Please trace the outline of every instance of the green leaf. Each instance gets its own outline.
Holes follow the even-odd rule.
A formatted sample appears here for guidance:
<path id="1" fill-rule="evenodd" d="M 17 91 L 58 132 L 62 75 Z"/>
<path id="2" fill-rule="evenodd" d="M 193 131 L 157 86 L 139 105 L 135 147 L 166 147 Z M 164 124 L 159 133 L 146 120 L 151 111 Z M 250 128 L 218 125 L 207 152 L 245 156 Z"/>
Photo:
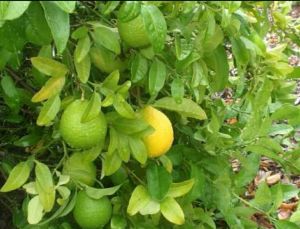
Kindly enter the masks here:
<path id="1" fill-rule="evenodd" d="M 150 215 L 156 214 L 158 213 L 160 209 L 160 205 L 159 202 L 157 202 L 151 199 L 147 204 L 148 205 L 146 205 L 139 211 L 141 215 L 147 215 L 152 214 Z"/>
<path id="2" fill-rule="evenodd" d="M 10 76 L 6 75 L 5 74 L 1 80 L 1 87 L 3 91 L 4 95 L 3 97 L 6 104 L 13 110 L 17 112 L 19 111 L 20 107 L 21 100 L 20 95 L 17 89 L 13 80 Z"/>
<path id="3" fill-rule="evenodd" d="M 119 156 L 117 152 L 115 150 L 115 152 L 108 154 L 108 152 L 105 156 L 103 165 L 104 171 L 105 176 L 108 176 L 113 174 L 114 173 L 121 167 L 122 161 Z"/>
<path id="4" fill-rule="evenodd" d="M 189 192 L 192 188 L 195 182 L 194 179 L 190 179 L 179 183 L 173 183 L 170 185 L 170 189 L 168 191 L 167 196 L 175 198 L 178 197 L 183 196 Z"/>
<path id="5" fill-rule="evenodd" d="M 135 159 L 142 164 L 145 164 L 147 160 L 147 151 L 146 147 L 144 143 L 141 139 L 132 137 L 130 137 L 129 139 L 128 137 L 129 143 L 129 144 L 131 151 L 132 154 Z"/>
<path id="6" fill-rule="evenodd" d="M 177 78 L 173 80 L 171 84 L 171 92 L 172 96 L 175 100 L 176 102 L 180 104 L 182 101 L 182 99 L 184 95 L 184 85 L 181 78 Z"/>
<path id="7" fill-rule="evenodd" d="M 275 160 L 279 161 L 277 162 L 281 162 L 283 161 L 281 157 L 276 154 L 279 152 L 275 152 L 272 150 L 260 145 L 249 145 L 244 149 L 247 151 L 253 152 L 259 154 L 259 155 L 263 155 Z"/>
<path id="8" fill-rule="evenodd" d="M 174 199 L 170 197 L 166 197 L 161 203 L 160 208 L 161 208 L 161 212 L 166 219 L 171 222 L 175 224 L 180 225 L 184 224 L 185 220 L 184 218 L 184 214 L 180 206 Z"/>
<path id="9" fill-rule="evenodd" d="M 89 186 L 85 186 L 85 190 L 87 195 L 92 198 L 95 199 L 99 199 L 105 196 L 112 195 L 118 191 L 121 186 L 121 184 L 110 188 L 102 188 L 102 189 L 90 187 Z"/>
<path id="10" fill-rule="evenodd" d="M 96 44 L 104 47 L 113 52 L 117 55 L 119 55 L 121 51 L 120 42 L 120 40 L 117 31 L 115 31 L 111 28 L 107 27 L 103 25 L 97 25 L 97 26 L 94 30 L 93 34 L 93 38 Z"/>
<path id="11" fill-rule="evenodd" d="M 73 33 L 72 31 L 71 37 L 74 39 L 81 39 L 87 36 L 88 34 L 89 29 L 85 26 L 82 26 L 78 27 Z"/>
<path id="12" fill-rule="evenodd" d="M 89 80 L 90 74 L 91 63 L 90 56 L 88 55 L 86 56 L 85 56 L 81 62 L 78 62 L 74 61 L 74 63 L 76 70 L 78 79 L 83 83 L 85 83 Z"/>
<path id="13" fill-rule="evenodd" d="M 221 44 L 215 51 L 208 56 L 204 58 L 209 68 L 211 68 L 214 72 L 213 76 L 211 78 L 211 89 L 215 92 L 220 91 L 224 89 L 227 83 L 229 74 L 229 67 L 227 59 L 227 56 L 224 48 Z"/>
<path id="14" fill-rule="evenodd" d="M 182 103 L 178 104 L 172 97 L 165 97 L 156 101 L 152 106 L 156 107 L 173 111 L 177 112 L 183 116 L 197 119 L 202 120 L 207 119 L 207 117 L 204 111 L 198 104 L 193 101 L 189 99 L 184 98 L 182 99 Z"/>
<path id="15" fill-rule="evenodd" d="M 118 6 L 120 3 L 120 1 L 110 1 L 106 3 L 102 10 L 102 13 L 105 15 L 107 15 L 114 11 Z"/>
<path id="16" fill-rule="evenodd" d="M 133 215 L 134 215 L 146 206 L 150 201 L 150 196 L 149 196 L 145 187 L 141 185 L 138 185 L 134 190 L 131 195 L 127 209 L 127 213 L 132 216 Z"/>
<path id="17" fill-rule="evenodd" d="M 21 162 L 16 165 L 12 170 L 10 173 L 8 178 L 3 186 L 1 187 L 0 192 L 8 192 L 19 188 L 26 182 L 29 177 L 30 173 L 30 167 L 28 161 L 24 162 Z"/>
<path id="18" fill-rule="evenodd" d="M 118 84 L 120 76 L 119 70 L 114 70 L 116 71 L 111 72 L 105 79 L 102 84 L 102 86 L 111 90 L 114 91 L 118 88 Z"/>
<path id="19" fill-rule="evenodd" d="M 60 109 L 61 103 L 61 101 L 59 95 L 56 95 L 51 98 L 44 103 L 42 108 L 37 119 L 37 125 L 42 126 L 47 126 L 53 121 Z"/>
<path id="20" fill-rule="evenodd" d="M 172 182 L 172 178 L 170 173 L 168 173 L 166 169 L 162 166 L 158 166 L 157 164 L 153 163 L 152 163 L 148 165 L 146 173 L 147 181 L 147 188 L 149 193 L 152 198 L 152 199 L 160 201 L 161 200 L 166 196 L 170 188 Z"/>
<path id="21" fill-rule="evenodd" d="M 149 77 L 148 82 L 149 91 L 150 95 L 155 95 L 163 88 L 165 81 L 167 73 L 165 64 L 156 58 L 151 65 L 149 73 Z"/>
<path id="22" fill-rule="evenodd" d="M 287 75 L 286 79 L 296 79 L 300 78 L 300 66 L 296 67 L 294 67 L 293 71 Z"/>
<path id="23" fill-rule="evenodd" d="M 119 155 L 122 160 L 122 161 L 127 162 L 129 161 L 130 157 L 130 152 L 131 152 L 129 144 L 129 140 L 127 136 L 122 134 L 119 134 L 118 137 L 119 141 L 119 145 L 118 152 Z"/>
<path id="24" fill-rule="evenodd" d="M 40 201 L 39 196 L 35 196 L 29 201 L 27 211 L 28 211 L 27 220 L 29 224 L 36 224 L 40 222 L 42 218 L 44 213 L 43 212 L 43 207 Z"/>
<path id="25" fill-rule="evenodd" d="M 110 222 L 110 228 L 113 229 L 126 229 L 127 225 L 127 223 L 126 218 L 121 215 L 113 215 Z"/>
<path id="26" fill-rule="evenodd" d="M 126 22 L 130 21 L 135 18 L 140 14 L 141 8 L 141 3 L 138 1 L 125 1 L 127 2 L 123 3 L 118 12 L 118 20 L 120 20 L 122 22 Z"/>
<path id="27" fill-rule="evenodd" d="M 176 56 L 178 60 L 183 60 L 188 57 L 191 53 L 193 49 L 193 45 L 189 43 L 188 42 L 186 39 L 181 38 L 178 36 L 176 36 L 175 39 L 175 46 Z"/>
<path id="28" fill-rule="evenodd" d="M 46 45 L 50 44 L 52 40 L 52 36 L 51 31 L 48 25 L 44 15 L 44 12 L 39 2 L 31 2 L 30 6 L 26 12 L 25 13 L 27 21 L 26 26 L 26 36 L 29 41 L 35 44 L 40 45 Z"/>
<path id="29" fill-rule="evenodd" d="M 237 39 L 233 37 L 230 38 L 230 39 L 232 46 L 232 50 L 235 60 L 236 58 L 236 63 L 241 66 L 244 66 L 248 64 L 249 59 L 249 55 L 248 51 L 245 46 L 243 42 L 239 39 Z"/>
<path id="30" fill-rule="evenodd" d="M 31 101 L 34 102 L 40 102 L 50 98 L 58 94 L 62 89 L 65 83 L 65 77 L 63 76 L 59 77 L 54 77 L 50 78 L 40 90 L 32 97 Z"/>
<path id="31" fill-rule="evenodd" d="M 114 107 L 117 112 L 122 116 L 126 118 L 131 119 L 135 118 L 135 114 L 131 106 L 125 100 L 121 95 L 117 94 L 114 96 L 113 105 Z"/>
<path id="32" fill-rule="evenodd" d="M 164 17 L 160 10 L 154 5 L 142 5 L 141 12 L 148 36 L 155 52 L 159 52 L 163 50 L 164 48 L 164 44 L 166 39 L 167 29 L 167 25 Z"/>
<path id="33" fill-rule="evenodd" d="M 88 54 L 91 46 L 91 42 L 89 36 L 87 35 L 84 37 L 79 39 L 77 44 L 76 47 L 74 55 L 75 63 L 83 61 L 83 60 Z"/>
<path id="34" fill-rule="evenodd" d="M 12 20 L 17 18 L 21 16 L 27 9 L 29 7 L 30 1 L 24 1 L 20 2 L 8 1 L 10 2 L 1 1 L 0 4 L 0 20 Z"/>
<path id="35" fill-rule="evenodd" d="M 31 61 L 34 67 L 40 71 L 42 73 L 50 76 L 57 77 L 65 76 L 67 74 L 68 70 L 68 68 L 63 64 L 59 62 L 49 58 L 39 56 L 37 57 L 33 57 L 32 56 Z"/>
<path id="36" fill-rule="evenodd" d="M 36 177 L 36 189 L 39 194 L 39 197 L 42 205 L 45 211 L 47 212 L 51 211 L 54 205 L 55 201 L 55 190 L 53 182 L 52 175 L 48 166 L 40 162 L 36 161 L 35 173 Z"/>
<path id="37" fill-rule="evenodd" d="M 88 122 L 92 120 L 98 116 L 100 112 L 101 106 L 101 99 L 99 94 L 100 93 L 94 92 L 82 116 L 81 121 L 82 122 Z"/>
<path id="38" fill-rule="evenodd" d="M 272 202 L 272 197 L 271 192 L 268 186 L 265 182 L 263 182 L 259 184 L 257 191 L 256 191 L 254 200 L 252 202 L 253 205 L 258 208 L 264 211 L 266 211 L 270 210 Z"/>
<path id="39" fill-rule="evenodd" d="M 57 48 L 59 54 L 60 54 L 65 50 L 69 37 L 70 31 L 69 14 L 60 9 L 55 3 L 51 2 L 43 1 L 41 3 L 44 10 L 46 20 L 49 26 Z"/>
<path id="40" fill-rule="evenodd" d="M 119 146 L 119 144 L 118 133 L 116 131 L 112 126 L 109 130 L 110 137 L 109 139 L 108 154 L 114 153 L 116 149 L 117 150 Z"/>
<path id="41" fill-rule="evenodd" d="M 276 229 L 296 229 L 300 227 L 296 224 L 292 222 L 290 222 L 286 220 L 277 220 L 275 223 Z"/>
<path id="42" fill-rule="evenodd" d="M 154 129 L 145 121 L 145 120 L 140 117 L 135 119 L 118 118 L 112 122 L 115 129 L 119 132 L 121 132 L 127 135 L 132 135 L 140 132 L 148 128 Z"/>
<path id="43" fill-rule="evenodd" d="M 143 57 L 143 56 L 138 53 L 134 58 L 131 65 L 131 81 L 134 83 L 136 83 L 142 80 L 146 77 L 148 70 L 148 63 L 147 59 Z"/>
<path id="44" fill-rule="evenodd" d="M 54 1 L 55 4 L 61 9 L 67 13 L 72 13 L 75 9 L 76 5 L 76 1 Z"/>

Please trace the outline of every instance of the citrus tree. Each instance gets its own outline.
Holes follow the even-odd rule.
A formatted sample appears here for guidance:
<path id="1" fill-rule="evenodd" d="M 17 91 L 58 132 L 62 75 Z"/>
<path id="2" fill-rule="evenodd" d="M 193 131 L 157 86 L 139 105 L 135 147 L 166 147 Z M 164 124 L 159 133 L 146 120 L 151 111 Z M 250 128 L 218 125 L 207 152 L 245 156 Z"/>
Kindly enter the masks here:
<path id="1" fill-rule="evenodd" d="M 264 226 L 254 217 L 259 216 L 273 228 L 281 229 L 300 228 L 300 211 L 295 210 L 289 219 L 279 220 L 277 210 L 282 203 L 298 197 L 298 187 L 280 182 L 271 185 L 264 181 L 260 182 L 253 196 L 247 195 L 247 189 L 258 172 L 261 158 L 266 157 L 274 161 L 289 175 L 300 173 L 300 156 L 296 136 L 300 121 L 300 107 L 294 106 L 296 81 L 300 76 L 300 68 L 289 65 L 288 56 L 296 52 L 292 44 L 299 44 L 299 25 L 289 15 L 293 2 L 251 2 L 231 1 L 219 2 L 113 1 L 109 2 L 43 1 L 0 2 L 0 117 L 1 187 L 0 191 L 1 209 L 12 215 L 7 227 L 26 229 L 41 228 L 54 229 L 81 228 L 92 229 L 103 228 L 237 228 L 260 228 Z M 279 44 L 274 47 L 268 45 L 265 38 L 271 32 L 277 33 Z M 233 162 L 238 164 L 237 169 L 233 169 Z"/>

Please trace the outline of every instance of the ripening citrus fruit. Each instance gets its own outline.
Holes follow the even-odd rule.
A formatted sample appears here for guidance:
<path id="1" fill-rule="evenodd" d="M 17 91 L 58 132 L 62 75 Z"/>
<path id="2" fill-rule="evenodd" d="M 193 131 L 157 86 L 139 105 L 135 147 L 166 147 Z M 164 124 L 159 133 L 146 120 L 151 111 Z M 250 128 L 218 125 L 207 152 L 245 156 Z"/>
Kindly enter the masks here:
<path id="1" fill-rule="evenodd" d="M 172 125 L 170 121 L 166 115 L 160 111 L 150 106 L 145 107 L 141 112 L 142 116 L 146 122 L 154 128 L 156 130 L 151 134 L 149 135 L 144 138 L 144 142 L 147 148 L 149 158 L 150 157 L 157 157 L 162 155 L 167 152 L 170 148 L 172 144 L 173 140 L 173 130 Z"/>
<path id="2" fill-rule="evenodd" d="M 100 112 L 98 116 L 90 121 L 86 122 L 81 122 L 82 115 L 83 115 L 88 104 L 88 101 L 76 100 L 69 105 L 68 105 L 62 115 L 60 122 L 60 132 L 63 138 L 71 147 L 76 148 L 81 148 L 83 149 L 92 147 L 103 142 L 106 135 L 107 127 L 107 123 L 103 113 Z"/>
<path id="3" fill-rule="evenodd" d="M 103 47 L 98 46 L 96 47 L 92 47 L 90 50 L 90 54 L 92 62 L 95 66 L 103 72 L 108 73 L 110 73 L 117 69 L 120 71 L 122 71 L 126 69 L 126 62 L 123 62 L 121 59 L 111 52 Z"/>
<path id="4" fill-rule="evenodd" d="M 150 45 L 150 41 L 148 37 L 144 23 L 141 15 L 140 15 L 128 22 L 124 22 L 118 21 L 118 28 L 121 39 L 129 46 L 136 48 L 143 47 Z"/>
<path id="5" fill-rule="evenodd" d="M 89 197 L 84 191 L 80 191 L 77 196 L 76 203 L 73 211 L 73 215 L 76 222 L 84 229 L 96 229 L 100 228 L 109 222 L 110 219 L 112 214 L 112 206 L 110 200 L 105 196 L 99 199 L 94 199 Z"/>
<path id="6" fill-rule="evenodd" d="M 96 177 L 96 167 L 92 161 L 86 161 L 84 158 L 84 152 L 77 152 L 72 154 L 70 158 L 68 158 L 64 164 L 63 170 L 63 174 L 68 175 L 70 176 L 71 180 L 77 182 L 81 182 L 87 185 L 92 186 L 94 185 Z"/>

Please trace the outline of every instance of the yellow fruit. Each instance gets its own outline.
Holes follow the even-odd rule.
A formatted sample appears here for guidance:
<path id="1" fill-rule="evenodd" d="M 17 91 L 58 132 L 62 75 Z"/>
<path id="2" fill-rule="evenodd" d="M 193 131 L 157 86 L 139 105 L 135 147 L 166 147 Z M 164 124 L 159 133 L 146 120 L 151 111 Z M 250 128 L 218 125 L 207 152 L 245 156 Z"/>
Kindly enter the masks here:
<path id="1" fill-rule="evenodd" d="M 112 213 L 112 206 L 110 200 L 105 196 L 99 199 L 93 199 L 88 196 L 84 191 L 80 191 L 77 196 L 76 203 L 73 211 L 73 215 L 75 220 L 79 225 L 81 228 L 86 229 L 96 229 L 101 228 L 106 224 L 108 223 L 111 217 Z"/>
<path id="2" fill-rule="evenodd" d="M 94 185 L 96 178 L 96 167 L 93 162 L 84 160 L 84 152 L 77 152 L 72 154 L 70 158 L 67 159 L 64 165 L 63 170 L 63 174 L 68 175 L 69 175 L 72 181 L 77 182 L 81 182 L 87 185 L 92 186 Z"/>
<path id="3" fill-rule="evenodd" d="M 105 138 L 107 130 L 107 123 L 103 113 L 100 112 L 99 115 L 90 121 L 86 122 L 80 122 L 82 117 L 88 104 L 88 101 L 76 100 L 70 104 L 65 110 L 61 118 L 60 123 L 60 127 L 59 127 L 62 138 L 73 148 L 78 148 L 87 149 L 102 143 Z"/>
<path id="4" fill-rule="evenodd" d="M 119 21 L 118 24 L 118 28 L 121 39 L 125 42 L 128 46 L 136 48 L 143 47 L 150 45 L 150 41 L 148 37 L 144 23 L 141 15 L 140 15 L 128 22 L 123 22 Z"/>
<path id="5" fill-rule="evenodd" d="M 149 135 L 144 138 L 144 142 L 147 148 L 148 154 L 148 156 L 152 158 L 160 156 L 166 153 L 170 148 L 172 144 L 173 140 L 173 130 L 172 125 L 170 121 L 166 115 L 160 111 L 150 106 L 145 107 L 141 112 L 142 116 L 147 123 L 152 126 L 155 130 L 152 134 Z"/>
<path id="6" fill-rule="evenodd" d="M 103 47 L 98 46 L 96 47 L 92 47 L 90 50 L 90 54 L 92 62 L 97 68 L 106 73 L 110 73 L 117 69 L 120 71 L 124 71 L 126 68 L 126 62 L 124 62 L 118 57 L 112 53 L 108 50 Z"/>

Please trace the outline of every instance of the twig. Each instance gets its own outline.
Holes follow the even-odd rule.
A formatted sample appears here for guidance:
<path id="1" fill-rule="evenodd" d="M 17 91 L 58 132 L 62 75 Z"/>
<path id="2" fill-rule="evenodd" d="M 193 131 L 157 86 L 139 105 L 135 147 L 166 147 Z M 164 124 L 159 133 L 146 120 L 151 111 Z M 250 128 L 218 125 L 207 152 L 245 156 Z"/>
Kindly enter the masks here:
<path id="1" fill-rule="evenodd" d="M 23 81 L 11 68 L 7 67 L 6 66 L 6 71 L 18 82 L 25 88 L 29 91 L 33 93 L 35 93 L 35 91 L 28 85 L 24 82 Z"/>

